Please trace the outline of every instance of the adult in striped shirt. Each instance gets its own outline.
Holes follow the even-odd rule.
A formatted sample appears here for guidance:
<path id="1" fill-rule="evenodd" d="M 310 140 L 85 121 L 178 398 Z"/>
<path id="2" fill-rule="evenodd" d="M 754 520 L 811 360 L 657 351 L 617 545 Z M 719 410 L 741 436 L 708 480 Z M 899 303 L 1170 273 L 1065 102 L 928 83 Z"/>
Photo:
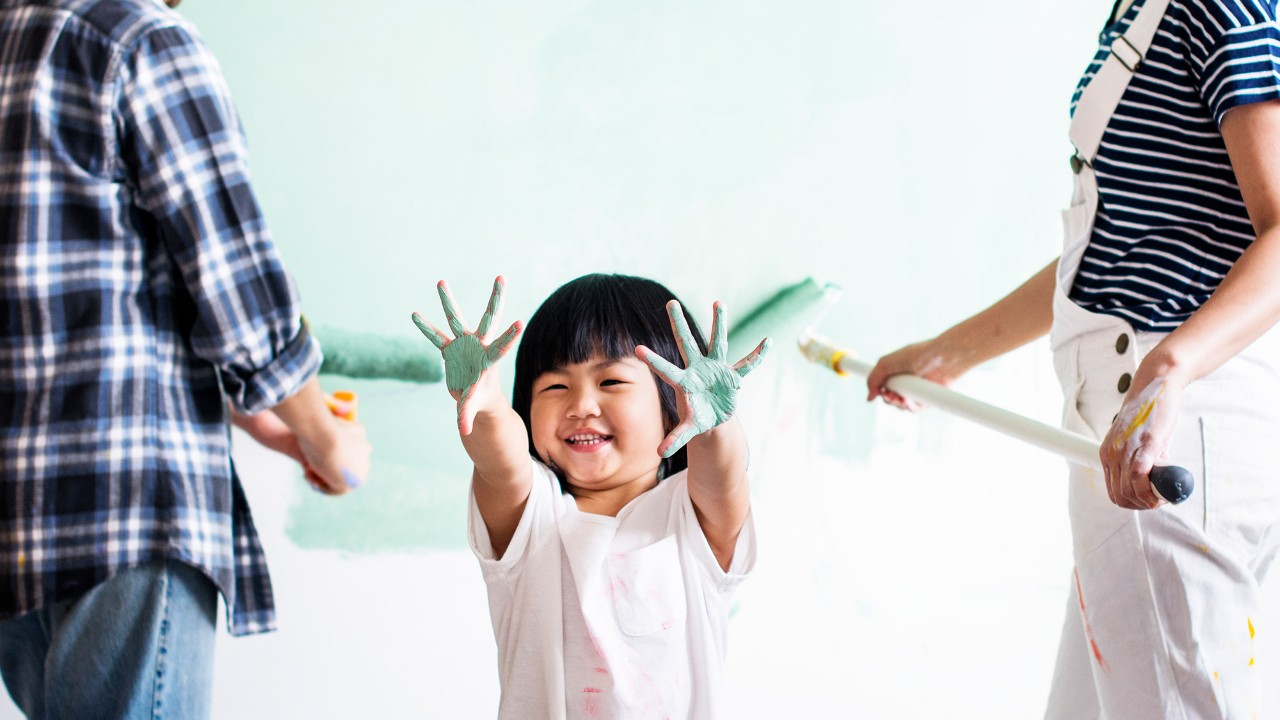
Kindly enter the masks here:
<path id="1" fill-rule="evenodd" d="M 1259 586 L 1280 544 L 1280 253 L 1280 37 L 1274 0 L 1167 0 L 1118 0 L 1072 103 L 1074 131 L 1101 112 L 1096 154 L 1078 153 L 1071 166 L 1077 174 L 1064 254 L 994 305 L 937 336 L 882 357 L 868 379 L 869 396 L 905 407 L 903 399 L 883 387 L 889 376 L 906 372 L 948 384 L 972 367 L 1049 333 L 1066 398 L 1064 426 L 1101 439 L 1102 476 L 1073 466 L 1069 489 L 1074 558 L 1071 591 L 1047 718 L 1256 718 L 1262 684 L 1253 646 L 1261 609 Z M 1186 466 L 1200 479 L 1200 490 L 1181 506 L 1162 503 L 1147 479 L 1156 462 Z M 1092 86 L 1105 62 L 1126 67 L 1114 112 L 1095 101 L 1109 81 Z M 1144 55 L 1135 50 L 1147 5 L 1154 36 Z"/>
<path id="2" fill-rule="evenodd" d="M 341 495 L 367 474 L 369 449 L 360 425 L 334 419 L 317 384 L 320 350 L 301 322 L 297 294 L 277 255 L 248 182 L 244 139 L 217 64 L 191 27 L 159 0 L 0 0 L 0 673 L 17 705 L 31 718 L 201 718 L 209 715 L 217 594 L 224 596 L 233 635 L 273 629 L 274 612 L 264 556 L 228 450 L 231 414 L 257 439 L 304 462 L 319 489 Z"/>

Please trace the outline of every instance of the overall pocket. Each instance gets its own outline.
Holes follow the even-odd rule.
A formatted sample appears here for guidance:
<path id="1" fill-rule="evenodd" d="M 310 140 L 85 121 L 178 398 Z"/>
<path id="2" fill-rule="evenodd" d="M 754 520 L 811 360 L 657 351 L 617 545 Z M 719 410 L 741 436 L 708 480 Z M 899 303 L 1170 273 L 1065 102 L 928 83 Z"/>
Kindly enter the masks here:
<path id="1" fill-rule="evenodd" d="M 1204 495 L 1204 534 L 1227 547 L 1242 562 L 1264 573 L 1276 553 L 1280 535 L 1274 530 L 1280 522 L 1280 446 L 1275 435 L 1265 432 L 1255 424 L 1222 415 L 1200 419 L 1203 448 L 1203 468 L 1201 487 L 1197 490 Z"/>

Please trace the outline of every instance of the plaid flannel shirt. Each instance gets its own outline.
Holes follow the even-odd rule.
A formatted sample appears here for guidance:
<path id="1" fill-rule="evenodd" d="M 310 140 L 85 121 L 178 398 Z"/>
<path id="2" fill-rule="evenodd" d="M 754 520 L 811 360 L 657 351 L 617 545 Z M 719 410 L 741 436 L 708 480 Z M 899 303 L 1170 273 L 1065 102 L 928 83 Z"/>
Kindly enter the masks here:
<path id="1" fill-rule="evenodd" d="M 271 630 L 276 622 L 265 561 L 244 495 L 230 462 L 228 402 L 246 413 L 271 407 L 299 388 L 320 366 L 319 348 L 301 324 L 297 294 L 276 253 L 249 184 L 244 139 L 217 63 L 191 27 L 156 0 L 0 0 L 0 418 L 0 620 L 80 595 L 118 570 L 157 559 L 181 560 L 206 572 L 226 599 L 232 635 Z"/>

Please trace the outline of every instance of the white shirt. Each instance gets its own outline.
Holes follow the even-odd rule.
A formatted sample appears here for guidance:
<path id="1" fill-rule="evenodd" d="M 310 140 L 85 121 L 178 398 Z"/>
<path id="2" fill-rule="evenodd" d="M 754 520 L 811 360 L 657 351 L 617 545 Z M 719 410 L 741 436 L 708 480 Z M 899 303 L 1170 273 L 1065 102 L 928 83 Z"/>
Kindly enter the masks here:
<path id="1" fill-rule="evenodd" d="M 488 587 L 492 623 L 498 648 L 502 695 L 498 717 L 516 720 L 598 718 L 713 719 L 719 715 L 729 612 L 735 590 L 755 563 L 754 527 L 749 513 L 740 534 L 728 573 L 722 571 L 698 524 L 688 492 L 686 473 L 679 473 L 628 503 L 615 518 L 581 512 L 547 467 L 534 460 L 533 483 L 522 517 L 504 556 L 495 560 L 487 531 L 472 495 L 468 535 Z"/>

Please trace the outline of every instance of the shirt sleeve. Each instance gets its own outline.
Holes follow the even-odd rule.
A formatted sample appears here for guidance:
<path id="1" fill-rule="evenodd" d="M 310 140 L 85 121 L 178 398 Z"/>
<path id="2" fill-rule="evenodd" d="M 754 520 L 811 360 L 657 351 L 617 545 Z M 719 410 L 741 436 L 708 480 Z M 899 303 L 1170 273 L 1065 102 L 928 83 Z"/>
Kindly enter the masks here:
<path id="1" fill-rule="evenodd" d="M 1280 98 L 1280 30 L 1276 23 L 1275 3 L 1256 0 L 1187 0 L 1180 26 L 1184 35 L 1192 67 L 1197 72 L 1202 97 L 1219 125 L 1227 111 L 1238 106 Z"/>
<path id="2" fill-rule="evenodd" d="M 252 412 L 271 407 L 296 391 L 320 367 L 320 347 L 302 325 L 298 294 L 278 255 L 249 182 L 246 143 L 216 60 L 194 32 L 182 23 L 154 28 L 141 35 L 124 53 L 116 82 L 116 124 L 121 160 L 114 172 L 132 192 L 141 216 L 130 221 L 153 224 L 193 305 L 189 339 L 192 352 L 218 368 L 232 404 L 240 411 Z"/>
<path id="3" fill-rule="evenodd" d="M 676 500 L 682 504 L 683 520 L 680 525 L 685 545 L 710 585 L 722 594 L 732 594 L 753 569 L 756 562 L 756 541 L 753 514 L 749 509 L 738 536 L 729 569 L 724 571 L 709 544 L 698 520 L 687 486 L 687 476 L 675 476 L 681 479 L 682 485 L 678 490 Z"/>
<path id="4" fill-rule="evenodd" d="M 482 573 L 488 582 L 508 574 L 524 560 L 543 527 L 554 526 L 556 514 L 555 508 L 559 486 L 558 480 L 545 465 L 532 459 L 532 478 L 529 496 L 512 538 L 502 558 L 496 558 L 486 526 L 477 504 L 473 490 L 469 492 L 468 537 L 472 551 L 480 562 Z"/>

